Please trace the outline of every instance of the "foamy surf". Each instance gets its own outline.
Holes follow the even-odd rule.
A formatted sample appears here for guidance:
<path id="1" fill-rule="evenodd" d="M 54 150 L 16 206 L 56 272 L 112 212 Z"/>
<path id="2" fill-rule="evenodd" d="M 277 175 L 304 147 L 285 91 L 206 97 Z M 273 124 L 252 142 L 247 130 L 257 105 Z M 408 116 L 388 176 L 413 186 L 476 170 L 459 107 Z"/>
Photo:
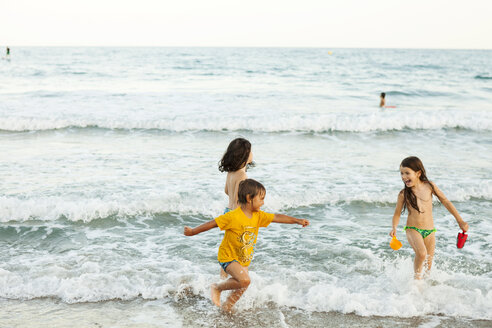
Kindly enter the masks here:
<path id="1" fill-rule="evenodd" d="M 109 218 L 126 218 L 140 216 L 153 216 L 161 214 L 172 213 L 180 215 L 198 215 L 204 217 L 215 217 L 222 213 L 224 205 L 226 201 L 221 193 L 211 193 L 188 190 L 177 192 L 140 194 L 136 193 L 125 193 L 95 198 L 88 198 L 77 196 L 47 196 L 26 198 L 11 196 L 0 196 L 0 222 L 23 222 L 31 220 L 54 221 L 60 219 L 72 221 L 90 222 L 94 220 Z M 360 204 L 366 206 L 394 206 L 398 191 L 373 193 L 365 192 L 351 194 L 349 190 L 335 190 L 330 187 L 325 190 L 314 190 L 303 192 L 295 192 L 291 191 L 280 194 L 273 192 L 268 194 L 266 210 L 273 212 L 278 212 L 300 208 L 352 205 Z M 471 199 L 479 201 L 492 201 L 492 183 L 484 183 L 480 186 L 457 188 L 447 193 L 447 197 L 454 202 L 465 202 Z M 434 202 L 438 206 L 439 202 L 435 197 Z"/>
<path id="2" fill-rule="evenodd" d="M 413 265 L 411 259 L 385 260 L 373 255 L 368 263 L 356 265 L 370 271 L 370 275 L 353 274 L 354 270 L 349 267 L 335 269 L 335 273 L 330 273 L 329 267 L 334 259 L 327 259 L 326 271 L 296 269 L 275 265 L 276 276 L 269 275 L 266 263 L 254 265 L 251 270 L 252 285 L 238 304 L 238 311 L 250 311 L 274 304 L 278 307 L 296 308 L 312 312 L 335 312 L 365 316 L 411 317 L 433 315 L 460 316 L 472 319 L 492 320 L 492 292 L 488 289 L 479 287 L 489 278 L 481 278 L 458 272 L 450 273 L 435 269 L 428 279 L 421 281 L 413 281 Z M 0 269 L 0 297 L 15 300 L 30 300 L 40 298 L 55 298 L 67 303 L 101 302 L 115 300 L 178 300 L 184 297 L 197 296 L 209 300 L 209 285 L 218 279 L 218 265 L 196 265 L 174 257 L 167 260 L 178 261 L 172 270 L 161 270 L 157 259 L 114 267 L 110 265 L 87 261 L 80 257 L 76 257 L 77 261 L 72 268 L 53 264 L 54 258 L 44 257 L 33 263 L 31 272 L 27 275 Z"/>
<path id="3" fill-rule="evenodd" d="M 62 118 L 16 117 L 9 113 L 0 119 L 0 130 L 7 132 L 47 131 L 73 128 L 78 129 L 95 128 L 99 129 L 146 130 L 169 132 L 207 131 L 211 132 L 232 131 L 245 131 L 271 133 L 293 132 L 312 133 L 351 132 L 359 132 L 417 130 L 466 129 L 476 131 L 492 131 L 492 115 L 487 111 L 440 111 L 434 112 L 399 109 L 391 110 L 382 110 L 375 109 L 370 113 L 352 113 L 348 112 L 324 114 L 320 113 L 312 114 L 300 114 L 278 115 L 266 114 L 255 116 L 241 114 L 233 116 L 212 113 L 205 116 L 198 114 L 191 118 L 186 115 L 174 115 L 170 117 L 147 119 L 128 117 L 96 118 L 78 118 Z"/>

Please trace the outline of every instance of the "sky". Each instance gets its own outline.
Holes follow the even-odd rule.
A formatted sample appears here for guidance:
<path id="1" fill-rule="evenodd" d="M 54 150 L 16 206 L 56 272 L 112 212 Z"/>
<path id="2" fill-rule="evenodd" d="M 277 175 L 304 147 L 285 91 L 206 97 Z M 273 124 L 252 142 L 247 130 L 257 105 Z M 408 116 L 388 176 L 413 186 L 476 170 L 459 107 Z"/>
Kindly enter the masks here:
<path id="1" fill-rule="evenodd" d="M 242 0 L 11 0 L 0 0 L 0 46 L 187 46 L 250 47 L 401 48 L 492 49 L 492 0 L 337 0 Z"/>

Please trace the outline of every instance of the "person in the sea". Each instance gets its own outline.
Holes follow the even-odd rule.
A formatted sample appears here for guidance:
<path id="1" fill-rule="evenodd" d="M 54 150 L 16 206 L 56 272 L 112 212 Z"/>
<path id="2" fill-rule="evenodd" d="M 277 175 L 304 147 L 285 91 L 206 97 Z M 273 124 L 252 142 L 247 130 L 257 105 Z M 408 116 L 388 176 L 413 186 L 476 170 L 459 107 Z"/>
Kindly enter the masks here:
<path id="1" fill-rule="evenodd" d="M 385 106 L 385 94 L 384 92 L 380 94 L 380 103 L 379 107 L 384 108 Z"/>
<path id="2" fill-rule="evenodd" d="M 217 227 L 226 231 L 218 251 L 218 261 L 220 265 L 231 277 L 211 286 L 211 298 L 213 303 L 230 313 L 234 305 L 250 285 L 249 266 L 251 262 L 260 227 L 266 227 L 273 222 L 277 223 L 296 224 L 306 227 L 310 222 L 306 219 L 301 219 L 281 214 L 266 213 L 261 210 L 266 194 L 266 189 L 262 184 L 252 179 L 247 179 L 240 182 L 238 192 L 239 207 L 197 227 L 193 228 L 184 226 L 184 236 L 192 236 Z M 227 299 L 222 305 L 220 297 L 223 290 L 232 290 Z"/>
<path id="3" fill-rule="evenodd" d="M 238 187 L 240 182 L 248 178 L 246 171 L 253 161 L 253 156 L 251 144 L 249 141 L 243 138 L 236 138 L 230 142 L 227 149 L 219 163 L 219 171 L 223 172 L 227 172 L 225 187 L 225 192 L 229 199 L 228 205 L 225 210 L 225 213 L 234 209 L 238 206 L 237 199 Z"/>
<path id="4" fill-rule="evenodd" d="M 249 166 L 254 166 L 253 159 L 253 155 L 251 143 L 247 140 L 243 138 L 236 138 L 230 142 L 227 149 L 219 163 L 219 171 L 227 173 L 225 185 L 225 193 L 228 197 L 228 206 L 224 209 L 224 214 L 237 208 L 238 206 L 238 190 L 240 182 L 248 178 L 246 171 Z M 226 279 L 228 275 L 223 269 L 220 269 L 220 275 L 222 279 Z"/>
<path id="5" fill-rule="evenodd" d="M 402 213 L 407 209 L 408 213 L 406 225 L 404 228 L 409 243 L 415 252 L 414 267 L 415 279 L 422 279 L 424 274 L 424 264 L 426 264 L 426 272 L 430 271 L 434 254 L 436 240 L 435 235 L 436 231 L 433 220 L 432 209 L 433 194 L 435 195 L 444 206 L 455 218 L 460 228 L 465 232 L 469 229 L 469 225 L 463 220 L 454 206 L 437 186 L 434 182 L 428 180 L 424 166 L 419 158 L 413 156 L 403 159 L 400 165 L 400 172 L 404 187 L 398 195 L 396 206 L 392 221 L 392 229 L 390 233 L 392 237 L 396 236 L 396 230 Z"/>

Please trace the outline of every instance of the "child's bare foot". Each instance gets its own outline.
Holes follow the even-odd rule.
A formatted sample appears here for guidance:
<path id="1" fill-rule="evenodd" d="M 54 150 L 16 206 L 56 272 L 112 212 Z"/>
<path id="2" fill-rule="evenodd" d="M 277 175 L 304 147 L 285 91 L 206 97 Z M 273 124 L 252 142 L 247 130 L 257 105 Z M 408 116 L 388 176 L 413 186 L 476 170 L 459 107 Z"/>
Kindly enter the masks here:
<path id="1" fill-rule="evenodd" d="M 219 307 L 221 306 L 220 302 L 220 298 L 221 292 L 217 287 L 217 283 L 216 285 L 215 283 L 211 285 L 211 299 L 214 304 Z"/>
<path id="2" fill-rule="evenodd" d="M 221 307 L 222 310 L 226 312 L 231 314 L 234 313 L 233 306 L 235 304 L 231 304 L 231 303 L 226 301 Z"/>

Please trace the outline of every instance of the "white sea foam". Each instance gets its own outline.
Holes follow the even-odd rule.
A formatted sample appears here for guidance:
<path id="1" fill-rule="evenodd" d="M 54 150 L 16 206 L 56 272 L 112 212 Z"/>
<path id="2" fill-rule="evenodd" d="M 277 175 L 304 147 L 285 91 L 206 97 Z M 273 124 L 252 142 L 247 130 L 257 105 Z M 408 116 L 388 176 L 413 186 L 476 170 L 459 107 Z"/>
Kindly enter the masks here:
<path id="1" fill-rule="evenodd" d="M 248 116 L 244 114 L 233 116 L 221 113 L 208 113 L 207 117 L 202 114 L 182 116 L 176 115 L 164 118 L 157 117 L 149 119 L 134 117 L 130 114 L 111 118 L 99 117 L 94 112 L 95 118 L 88 118 L 80 117 L 76 118 L 66 117 L 50 118 L 5 116 L 0 118 L 0 130 L 9 131 L 37 131 L 59 129 L 74 127 L 80 128 L 93 127 L 112 129 L 153 129 L 178 132 L 193 131 L 222 131 L 226 130 L 233 131 L 247 130 L 261 132 L 314 132 L 318 133 L 329 132 L 357 132 L 386 131 L 410 129 L 420 129 L 429 130 L 449 128 L 461 128 L 480 131 L 492 131 L 492 116 L 491 112 L 437 111 L 432 112 L 420 111 L 383 112 L 379 111 L 371 113 L 359 113 L 297 114 L 281 115 L 275 114 L 266 114 L 255 116 Z"/>
<path id="2" fill-rule="evenodd" d="M 215 215 L 224 209 L 223 201 L 214 201 L 209 199 L 201 204 L 188 199 L 184 199 L 178 194 L 160 198 L 149 198 L 137 200 L 129 200 L 123 197 L 82 199 L 75 200 L 71 198 L 55 197 L 47 197 L 24 199 L 20 199 L 13 197 L 0 197 L 0 222 L 17 221 L 25 221 L 33 219 L 49 221 L 56 220 L 63 216 L 71 221 L 78 221 L 89 222 L 96 219 L 106 218 L 112 216 L 123 217 L 161 213 L 177 213 L 190 215 L 194 214 L 211 215 Z"/>
<path id="3" fill-rule="evenodd" d="M 348 271 L 345 277 L 334 278 L 329 272 L 311 271 L 304 271 L 300 268 L 277 268 L 277 274 L 273 277 L 265 271 L 256 274 L 254 267 L 250 272 L 252 284 L 237 306 L 240 311 L 263 306 L 271 302 L 281 306 L 296 307 L 307 311 L 353 313 L 364 316 L 387 316 L 408 317 L 430 315 L 461 316 L 476 319 L 492 320 L 492 293 L 490 289 L 463 288 L 458 282 L 462 280 L 472 280 L 481 285 L 488 284 L 486 277 L 467 276 L 459 273 L 448 273 L 435 269 L 430 278 L 425 281 L 413 281 L 412 276 L 412 262 L 410 258 L 393 262 L 378 263 L 381 259 L 373 258 L 374 264 L 383 266 L 383 272 L 362 277 Z M 96 302 L 116 299 L 129 300 L 138 298 L 149 299 L 165 299 L 170 298 L 176 301 L 193 294 L 209 299 L 209 285 L 218 278 L 218 270 L 206 270 L 201 272 L 187 261 L 180 261 L 177 271 L 156 272 L 150 268 L 144 268 L 126 265 L 107 271 L 95 264 L 85 265 L 70 271 L 54 268 L 47 272 L 31 272 L 26 275 L 0 269 L 0 297 L 11 299 L 32 299 L 44 297 L 53 297 L 67 303 Z"/>
<path id="4" fill-rule="evenodd" d="M 491 320 L 492 292 L 488 289 L 478 289 L 471 287 L 490 284 L 487 277 L 482 278 L 458 273 L 448 273 L 435 268 L 427 281 L 413 281 L 413 262 L 411 258 L 401 259 L 393 262 L 383 261 L 379 257 L 372 256 L 366 269 L 372 271 L 372 275 L 356 275 L 357 270 L 349 266 L 344 277 L 334 278 L 329 272 L 315 271 L 303 271 L 298 269 L 293 272 L 283 267 L 275 276 L 283 278 L 274 280 L 267 275 L 251 274 L 254 283 L 240 305 L 245 309 L 272 301 L 281 306 L 299 307 L 310 311 L 352 313 L 364 316 L 378 315 L 384 316 L 410 317 L 437 314 L 451 316 L 463 316 Z M 472 280 L 468 288 L 463 288 L 460 281 Z"/>
<path id="5" fill-rule="evenodd" d="M 79 198 L 59 196 L 47 196 L 27 198 L 21 198 L 10 196 L 0 196 L 0 222 L 38 220 L 52 221 L 64 217 L 71 221 L 80 221 L 87 222 L 112 216 L 121 217 L 130 217 L 142 215 L 152 215 L 162 213 L 175 213 L 183 215 L 200 215 L 214 217 L 221 213 L 226 202 L 225 197 L 220 193 L 209 194 L 205 192 L 168 192 L 124 195 L 113 195 L 101 198 Z M 318 190 L 311 190 L 301 191 L 292 190 L 284 192 L 280 195 L 273 192 L 268 193 L 268 200 L 264 210 L 274 212 L 279 212 L 294 208 L 309 206 L 334 206 L 338 204 L 349 204 L 355 202 L 361 202 L 377 204 L 391 204 L 395 203 L 397 193 L 389 191 L 381 192 L 368 192 L 350 193 L 344 190 L 335 191 L 331 190 L 322 191 Z M 466 201 L 472 198 L 492 200 L 492 183 L 485 182 L 480 185 L 454 189 L 447 193 L 447 197 L 452 201 Z"/>

